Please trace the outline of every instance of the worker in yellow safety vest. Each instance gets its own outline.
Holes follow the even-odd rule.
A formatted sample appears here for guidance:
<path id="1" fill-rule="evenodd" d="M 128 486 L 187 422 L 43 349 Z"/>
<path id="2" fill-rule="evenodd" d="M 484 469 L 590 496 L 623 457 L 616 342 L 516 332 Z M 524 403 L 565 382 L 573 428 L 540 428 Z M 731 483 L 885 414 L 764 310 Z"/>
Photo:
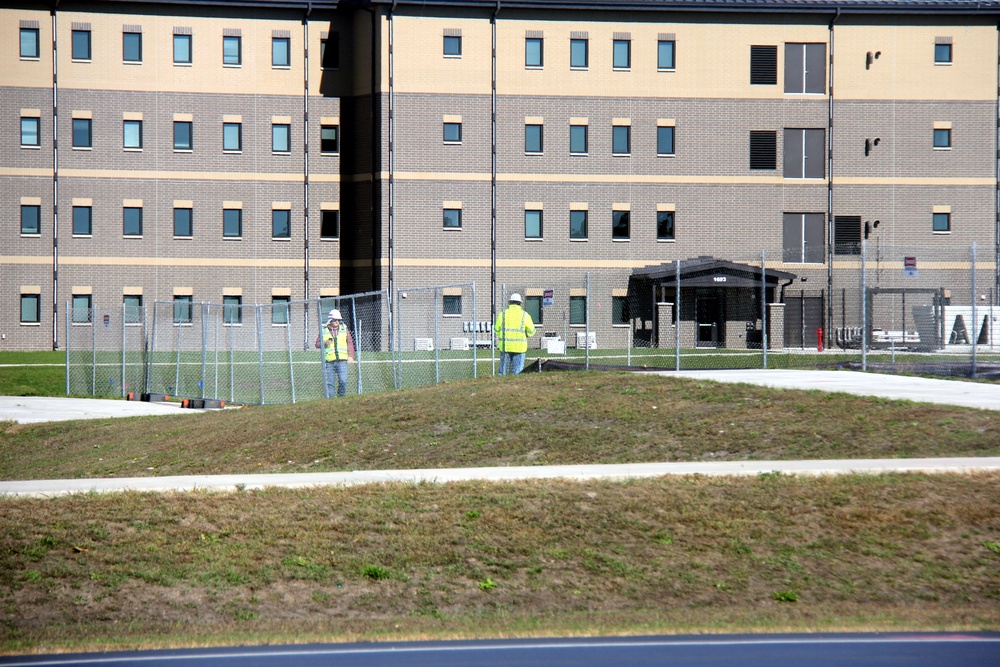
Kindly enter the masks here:
<path id="1" fill-rule="evenodd" d="M 316 348 L 322 348 L 324 353 L 323 372 L 325 396 L 329 398 L 346 395 L 347 389 L 347 363 L 353 363 L 355 350 L 352 336 L 342 321 L 342 315 L 338 309 L 333 309 L 329 313 L 327 322 L 322 329 L 316 343 Z"/>
<path id="2" fill-rule="evenodd" d="M 515 375 L 520 373 L 523 369 L 527 344 L 527 338 L 534 335 L 536 330 L 532 318 L 522 307 L 522 298 L 520 294 L 515 292 L 509 298 L 509 306 L 498 315 L 494 325 L 494 330 L 497 337 L 500 354 L 500 375 Z"/>

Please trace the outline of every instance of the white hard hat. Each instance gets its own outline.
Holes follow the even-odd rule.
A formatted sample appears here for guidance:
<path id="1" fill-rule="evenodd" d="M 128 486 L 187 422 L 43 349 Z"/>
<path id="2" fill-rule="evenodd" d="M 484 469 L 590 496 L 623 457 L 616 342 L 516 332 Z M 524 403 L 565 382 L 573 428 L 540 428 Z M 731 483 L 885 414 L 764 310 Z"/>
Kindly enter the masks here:
<path id="1" fill-rule="evenodd" d="M 511 302 L 522 303 L 522 298 L 520 294 L 515 292 L 510 295 L 509 301 Z"/>
<path id="2" fill-rule="evenodd" d="M 329 311 L 328 320 L 342 320 L 341 312 L 337 309 L 333 309 Z"/>

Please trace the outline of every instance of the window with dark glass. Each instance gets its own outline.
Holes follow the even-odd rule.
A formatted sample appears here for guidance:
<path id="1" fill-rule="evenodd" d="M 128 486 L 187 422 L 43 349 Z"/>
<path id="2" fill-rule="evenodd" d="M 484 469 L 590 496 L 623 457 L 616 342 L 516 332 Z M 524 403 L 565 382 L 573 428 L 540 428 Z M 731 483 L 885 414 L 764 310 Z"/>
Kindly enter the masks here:
<path id="1" fill-rule="evenodd" d="M 630 323 L 630 311 L 628 297 L 624 296 L 612 296 L 612 325 L 626 325 Z"/>
<path id="2" fill-rule="evenodd" d="M 223 64 L 230 66 L 239 66 L 242 62 L 242 40 L 241 36 L 235 36 L 232 35 L 223 37 Z"/>
<path id="3" fill-rule="evenodd" d="M 631 41 L 623 39 L 615 39 L 613 42 L 613 69 L 629 69 L 631 65 Z"/>
<path id="4" fill-rule="evenodd" d="M 443 141 L 446 143 L 461 143 L 462 139 L 462 124 L 458 122 L 443 122 Z"/>
<path id="5" fill-rule="evenodd" d="M 932 232 L 951 232 L 951 227 L 950 222 L 951 214 L 946 212 L 936 212 L 932 214 Z"/>
<path id="6" fill-rule="evenodd" d="M 541 239 L 543 234 L 542 220 L 543 212 L 540 210 L 525 210 L 525 237 L 531 239 Z"/>
<path id="7" fill-rule="evenodd" d="M 539 325 L 543 324 L 543 319 L 542 296 L 526 296 L 524 299 L 524 309 L 532 319 L 532 321 L 535 325 Z"/>
<path id="8" fill-rule="evenodd" d="M 174 208 L 173 225 L 174 236 L 185 238 L 193 236 L 193 210 L 190 208 Z"/>
<path id="9" fill-rule="evenodd" d="M 583 325 L 587 323 L 586 304 L 586 296 L 570 296 L 570 325 Z"/>
<path id="10" fill-rule="evenodd" d="M 272 210 L 272 238 L 291 238 L 290 210 Z"/>
<path id="11" fill-rule="evenodd" d="M 123 319 L 126 324 L 137 324 L 141 322 L 143 312 L 142 309 L 142 295 L 123 295 Z"/>
<path id="12" fill-rule="evenodd" d="M 321 65 L 323 69 L 339 69 L 339 33 L 335 32 L 330 34 L 326 39 L 321 40 Z"/>
<path id="13" fill-rule="evenodd" d="M 234 122 L 225 122 L 223 125 L 223 150 L 227 152 L 238 152 L 242 151 L 242 123 Z"/>
<path id="14" fill-rule="evenodd" d="M 933 148 L 951 148 L 951 129 L 933 129 Z"/>
<path id="15" fill-rule="evenodd" d="M 138 32 L 123 32 L 123 61 L 129 63 L 138 63 L 142 61 L 142 33 Z"/>
<path id="16" fill-rule="evenodd" d="M 91 30 L 72 30 L 71 40 L 72 60 L 81 61 L 88 61 L 92 59 L 91 34 Z"/>
<path id="17" fill-rule="evenodd" d="M 223 238 L 238 238 L 242 237 L 242 209 L 223 209 Z"/>
<path id="18" fill-rule="evenodd" d="M 193 150 L 193 123 L 189 121 L 174 121 L 173 126 L 174 131 L 173 138 L 173 146 L 174 150 Z"/>
<path id="19" fill-rule="evenodd" d="M 126 149 L 140 149 L 143 147 L 142 136 L 142 121 L 136 120 L 123 120 L 123 147 Z"/>
<path id="20" fill-rule="evenodd" d="M 588 239 L 588 210 L 570 210 L 570 239 Z"/>
<path id="21" fill-rule="evenodd" d="M 589 39 L 570 39 L 570 64 L 571 68 L 584 69 L 588 67 L 589 61 Z"/>
<path id="22" fill-rule="evenodd" d="M 275 325 L 287 325 L 289 322 L 289 314 L 290 296 L 272 296 L 271 322 Z"/>
<path id="23" fill-rule="evenodd" d="M 20 145 L 24 147 L 36 147 L 40 146 L 40 118 L 36 117 L 21 117 L 21 130 Z"/>
<path id="24" fill-rule="evenodd" d="M 242 321 L 242 297 L 237 295 L 223 295 L 223 323 L 227 325 L 240 324 Z"/>
<path id="25" fill-rule="evenodd" d="M 82 236 L 88 236 L 92 235 L 92 208 L 89 206 L 74 206 L 72 210 L 73 216 L 72 224 L 73 226 L 73 235 Z"/>
<path id="26" fill-rule="evenodd" d="M 613 215 L 612 236 L 613 240 L 628 240 L 630 237 L 630 211 L 613 211 Z"/>
<path id="27" fill-rule="evenodd" d="M 339 211 L 335 210 L 323 210 L 321 213 L 320 235 L 322 239 L 334 239 L 339 238 Z"/>
<path id="28" fill-rule="evenodd" d="M 672 126 L 657 126 L 657 155 L 675 155 L 674 139 L 675 135 L 675 128 Z"/>
<path id="29" fill-rule="evenodd" d="M 462 225 L 462 209 L 447 209 L 443 209 L 443 227 L 447 229 L 460 229 Z"/>
<path id="30" fill-rule="evenodd" d="M 40 234 L 40 205 L 21 205 L 20 218 L 20 233 L 23 235 L 36 235 Z"/>
<path id="31" fill-rule="evenodd" d="M 272 124 L 272 152 L 279 153 L 289 153 L 291 149 L 290 124 Z"/>
<path id="32" fill-rule="evenodd" d="M 140 207 L 123 207 L 123 236 L 142 236 L 143 232 L 143 209 Z"/>
<path id="33" fill-rule="evenodd" d="M 86 295 L 72 295 L 71 319 L 73 324 L 88 324 L 92 322 L 92 296 L 88 294 Z"/>
<path id="34" fill-rule="evenodd" d="M 28 324 L 36 324 L 40 322 L 40 304 L 41 298 L 39 294 L 20 294 L 20 322 Z"/>
<path id="35" fill-rule="evenodd" d="M 675 70 L 675 55 L 676 45 L 675 41 L 669 40 L 659 40 L 657 44 L 657 66 L 658 70 Z"/>
<path id="36" fill-rule="evenodd" d="M 952 63 L 952 43 L 936 43 L 934 50 L 934 58 L 935 64 L 948 64 Z"/>
<path id="37" fill-rule="evenodd" d="M 541 153 L 543 150 L 543 126 L 538 124 L 525 124 L 525 153 Z"/>
<path id="38" fill-rule="evenodd" d="M 272 40 L 272 67 L 290 67 L 290 63 L 291 42 L 290 38 L 282 37 L 274 37 Z"/>
<path id="39" fill-rule="evenodd" d="M 36 59 L 40 57 L 40 52 L 39 29 L 35 28 L 20 28 L 20 58 L 27 59 Z"/>
<path id="40" fill-rule="evenodd" d="M 173 298 L 173 324 L 188 324 L 192 323 L 193 305 L 193 297 L 190 295 L 175 295 Z"/>
<path id="41" fill-rule="evenodd" d="M 543 67 L 543 39 L 535 37 L 527 37 L 525 40 L 525 67 Z"/>
<path id="42" fill-rule="evenodd" d="M 442 315 L 462 315 L 462 299 L 461 295 L 444 295 L 442 305 Z"/>
<path id="43" fill-rule="evenodd" d="M 74 148 L 92 148 L 92 123 L 91 119 L 74 118 L 72 121 L 72 135 Z"/>
<path id="44" fill-rule="evenodd" d="M 588 125 L 570 125 L 570 154 L 588 154 Z"/>
<path id="45" fill-rule="evenodd" d="M 622 155 L 630 154 L 630 126 L 624 125 L 613 126 L 612 145 L 612 150 L 613 154 Z"/>
<path id="46" fill-rule="evenodd" d="M 443 55 L 449 57 L 459 57 L 462 53 L 462 36 L 445 35 L 443 39 Z"/>
<path id="47" fill-rule="evenodd" d="M 675 240 L 675 211 L 657 211 L 657 222 L 656 226 L 657 240 Z"/>
<path id="48" fill-rule="evenodd" d="M 321 153 L 326 153 L 333 154 L 339 152 L 339 126 L 335 125 L 325 125 L 321 127 Z"/>
<path id="49" fill-rule="evenodd" d="M 182 34 L 173 34 L 173 62 L 176 64 L 192 64 L 192 35 Z"/>

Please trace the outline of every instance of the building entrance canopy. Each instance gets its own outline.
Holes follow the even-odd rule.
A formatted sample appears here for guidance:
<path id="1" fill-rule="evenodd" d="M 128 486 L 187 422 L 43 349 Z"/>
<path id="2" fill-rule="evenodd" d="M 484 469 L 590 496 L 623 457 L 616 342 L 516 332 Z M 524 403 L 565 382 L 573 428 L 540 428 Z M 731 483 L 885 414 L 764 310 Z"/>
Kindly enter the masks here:
<path id="1" fill-rule="evenodd" d="M 760 265 L 742 264 L 705 256 L 680 261 L 680 287 L 758 287 L 761 282 L 762 269 Z M 677 280 L 677 261 L 639 268 L 633 271 L 633 277 L 651 280 L 661 285 L 673 285 Z M 768 287 L 777 286 L 779 282 L 787 282 L 796 279 L 796 274 L 777 270 L 766 270 L 763 275 Z"/>

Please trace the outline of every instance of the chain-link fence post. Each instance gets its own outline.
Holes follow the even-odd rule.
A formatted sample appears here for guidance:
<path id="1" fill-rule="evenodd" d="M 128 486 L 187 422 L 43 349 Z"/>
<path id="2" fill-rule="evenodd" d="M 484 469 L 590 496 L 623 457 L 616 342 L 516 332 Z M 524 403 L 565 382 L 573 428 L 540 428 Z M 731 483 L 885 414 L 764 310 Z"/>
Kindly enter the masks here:
<path id="1" fill-rule="evenodd" d="M 980 330 L 978 322 L 977 307 L 977 285 L 976 281 L 977 255 L 976 243 L 973 242 L 971 248 L 971 315 L 972 325 L 971 340 L 972 344 L 971 359 L 971 370 L 970 375 L 973 379 L 977 377 L 977 348 Z"/>
<path id="2" fill-rule="evenodd" d="M 768 327 L 768 308 L 767 293 L 766 270 L 766 250 L 761 250 L 761 302 L 762 330 L 761 334 L 762 346 L 762 368 L 768 369 L 768 348 L 769 344 Z"/>
<path id="3" fill-rule="evenodd" d="M 590 319 L 591 305 L 590 282 L 590 271 L 586 272 L 585 297 L 585 334 L 584 338 L 585 356 L 585 368 L 589 371 L 590 365 Z"/>
<path id="4" fill-rule="evenodd" d="M 681 287 L 681 261 L 679 258 L 675 264 L 675 297 L 674 312 L 675 346 L 675 370 L 680 372 L 681 368 L 681 296 L 682 292 Z"/>
<path id="5" fill-rule="evenodd" d="M 65 345 L 65 362 L 66 370 L 65 374 L 66 380 L 66 394 L 69 395 L 70 393 L 71 363 L 70 365 L 71 343 L 69 333 L 70 322 L 68 310 L 68 301 L 65 309 L 64 307 L 65 329 L 65 333 L 64 337 Z"/>
<path id="6" fill-rule="evenodd" d="M 434 343 L 435 365 L 435 384 L 440 384 L 440 331 L 439 314 L 438 310 L 435 306 L 433 309 L 434 315 Z M 434 290 L 433 305 L 439 304 L 439 289 L 435 286 Z"/>

